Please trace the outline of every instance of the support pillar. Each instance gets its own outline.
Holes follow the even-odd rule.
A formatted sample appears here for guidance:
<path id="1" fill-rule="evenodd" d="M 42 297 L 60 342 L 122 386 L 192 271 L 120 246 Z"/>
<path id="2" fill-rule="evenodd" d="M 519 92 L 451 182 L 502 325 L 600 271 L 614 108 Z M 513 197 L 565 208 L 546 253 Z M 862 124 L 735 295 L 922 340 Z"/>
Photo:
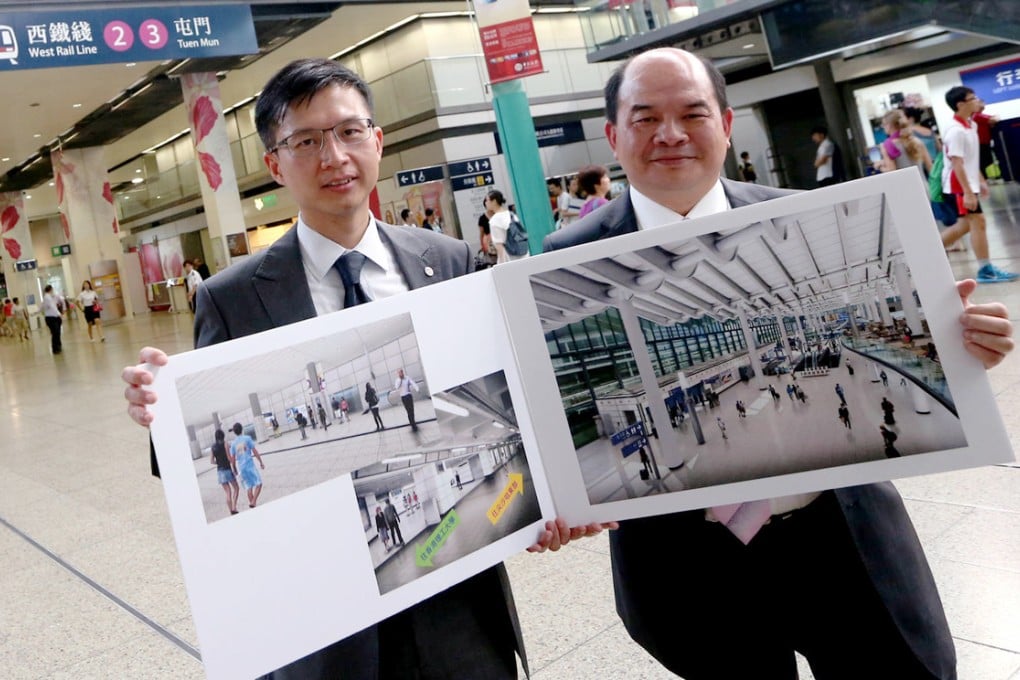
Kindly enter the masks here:
<path id="1" fill-rule="evenodd" d="M 662 461 L 669 469 L 676 469 L 685 463 L 680 440 L 672 428 L 662 393 L 649 356 L 645 350 L 646 342 L 637 315 L 630 300 L 619 303 L 618 308 L 628 342 L 634 350 L 634 357 L 652 416 L 656 423 L 655 428 L 658 435 L 658 446 Z"/>
<path id="2" fill-rule="evenodd" d="M 523 84 L 520 79 L 492 84 L 494 111 L 507 165 L 513 195 L 515 199 L 517 211 L 528 232 L 530 253 L 541 253 L 543 237 L 555 230 L 544 178 L 544 171 L 539 153 L 534 123 Z"/>
<path id="3" fill-rule="evenodd" d="M 256 441 L 261 442 L 268 440 L 268 434 L 264 418 L 263 419 L 259 395 L 256 393 L 249 393 L 249 401 L 253 419 L 253 423 L 256 433 Z"/>
<path id="4" fill-rule="evenodd" d="M 0 226 L 3 248 L 0 253 L 3 263 L 3 270 L 7 286 L 7 297 L 18 297 L 22 306 L 28 305 L 28 295 L 38 295 L 37 271 L 16 272 L 15 262 L 36 259 L 22 193 L 19 191 L 0 193 Z"/>
<path id="5" fill-rule="evenodd" d="M 107 172 L 103 146 L 74 149 L 59 149 L 51 154 L 58 204 L 65 242 L 71 246 L 71 254 L 62 260 L 65 282 L 69 289 L 65 293 L 70 297 L 76 296 L 84 280 L 90 280 L 101 297 L 103 322 L 108 323 L 134 313 L 130 305 L 130 297 L 123 294 L 121 276 L 124 258 L 122 251 L 113 195 Z"/>
<path id="6" fill-rule="evenodd" d="M 744 311 L 738 311 L 738 317 L 747 348 L 751 366 L 754 372 L 754 378 L 755 384 L 759 390 L 766 390 L 767 386 L 760 358 L 757 352 L 756 339 L 751 329 L 747 315 Z"/>
<path id="7" fill-rule="evenodd" d="M 852 151 L 856 146 L 851 138 L 852 134 L 849 124 L 843 100 L 834 78 L 830 62 L 827 57 L 813 64 L 823 109 L 830 138 L 842 150 L 843 170 L 846 177 L 850 178 L 857 177 L 859 173 L 856 167 L 852 167 L 848 164 L 855 157 Z"/>
<path id="8" fill-rule="evenodd" d="M 227 233 L 239 233 L 245 238 L 245 221 L 225 121 L 219 85 L 215 73 L 187 73 L 180 78 L 194 146 L 197 170 L 213 254 L 209 263 L 211 272 L 215 273 L 231 263 L 226 241 Z"/>
<path id="9" fill-rule="evenodd" d="M 902 260 L 896 260 L 893 264 L 893 271 L 905 317 L 906 324 L 914 336 L 922 335 L 923 330 L 919 310 L 914 298 L 911 280 L 906 267 Z"/>

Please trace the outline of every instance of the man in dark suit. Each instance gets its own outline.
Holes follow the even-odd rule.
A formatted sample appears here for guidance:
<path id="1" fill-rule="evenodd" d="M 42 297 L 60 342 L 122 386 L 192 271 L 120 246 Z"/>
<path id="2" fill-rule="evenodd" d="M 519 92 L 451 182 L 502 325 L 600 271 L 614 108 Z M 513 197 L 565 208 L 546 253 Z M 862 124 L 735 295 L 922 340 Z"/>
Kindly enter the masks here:
<path id="1" fill-rule="evenodd" d="M 693 511 L 621 522 L 610 540 L 617 609 L 630 635 L 666 667 L 688 680 L 731 678 L 796 679 L 795 650 L 808 658 L 816 678 L 956 678 L 954 646 L 930 570 L 899 495 L 891 484 L 883 483 L 771 500 L 772 519 L 745 545 L 708 511 Z M 728 146 L 733 113 L 727 106 L 724 79 L 711 64 L 679 49 L 663 48 L 640 54 L 622 65 L 606 84 L 606 136 L 632 187 L 604 209 L 545 238 L 546 251 L 673 223 L 788 194 L 760 185 L 732 182 L 719 177 Z M 1011 328 L 1004 305 L 968 305 L 966 298 L 977 284 L 969 281 L 957 284 L 968 311 L 963 316 L 966 347 L 990 368 L 1012 349 Z M 559 522 L 535 549 L 554 548 L 571 539 Z M 675 547 L 680 557 L 667 559 L 664 543 Z"/>
<path id="2" fill-rule="evenodd" d="M 377 181 L 383 145 L 382 130 L 374 125 L 371 92 L 359 76 L 333 60 L 303 60 L 290 64 L 270 80 L 256 105 L 256 125 L 266 149 L 265 162 L 275 180 L 289 189 L 300 209 L 298 224 L 265 251 L 212 277 L 198 289 L 195 331 L 197 348 L 248 335 L 473 272 L 473 259 L 468 244 L 425 230 L 408 230 L 376 222 L 369 210 L 369 195 Z M 390 618 L 270 674 L 269 678 L 303 680 L 319 678 L 451 680 L 468 677 L 517 678 L 516 651 L 525 659 L 515 607 L 504 567 L 500 564 Z M 144 426 L 152 422 L 147 407 L 156 397 L 140 388 L 152 382 L 152 374 L 140 365 L 123 369 L 130 416 Z M 153 348 L 144 348 L 139 361 L 161 366 L 167 355 Z M 354 269 L 344 269 L 337 260 L 353 256 L 359 260 Z"/>

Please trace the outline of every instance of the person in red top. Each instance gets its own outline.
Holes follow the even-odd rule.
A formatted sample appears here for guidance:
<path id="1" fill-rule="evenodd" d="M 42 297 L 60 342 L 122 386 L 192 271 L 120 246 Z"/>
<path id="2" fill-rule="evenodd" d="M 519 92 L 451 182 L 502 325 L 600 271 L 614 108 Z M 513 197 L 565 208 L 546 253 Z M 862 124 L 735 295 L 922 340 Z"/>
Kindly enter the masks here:
<path id="1" fill-rule="evenodd" d="M 998 117 L 983 113 L 985 105 L 982 101 L 977 113 L 972 118 L 977 130 L 979 146 L 979 153 L 980 173 L 987 181 L 987 168 L 995 162 L 992 152 L 991 146 L 992 138 L 992 127 L 996 125 L 999 121 Z"/>

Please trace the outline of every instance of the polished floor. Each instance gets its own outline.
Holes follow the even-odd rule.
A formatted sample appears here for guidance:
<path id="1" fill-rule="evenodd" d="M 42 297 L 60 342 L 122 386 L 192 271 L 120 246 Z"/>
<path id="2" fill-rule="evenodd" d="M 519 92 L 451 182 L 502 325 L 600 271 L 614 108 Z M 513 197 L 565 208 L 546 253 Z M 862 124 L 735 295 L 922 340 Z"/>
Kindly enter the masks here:
<path id="1" fill-rule="evenodd" d="M 97 678 L 187 679 L 204 677 L 160 482 L 149 475 L 146 434 L 125 416 L 118 373 L 148 343 L 176 352 L 191 346 L 190 318 L 185 315 L 145 315 L 107 328 L 107 343 L 89 343 L 80 321 L 67 325 L 63 355 L 51 357 L 44 331 L 35 331 L 31 343 L 0 339 L 0 399 L 6 406 L 0 419 L 0 678 Z M 924 545 L 941 592 L 958 651 L 961 680 L 1020 680 L 1020 467 L 1004 465 L 898 481 Z M 604 536 L 575 543 L 556 554 L 515 556 L 508 561 L 534 677 L 540 680 L 673 678 L 630 641 L 614 613 L 607 542 Z M 1020 230 L 1013 209 L 1020 213 L 1020 186 L 999 186 L 985 208 L 991 219 L 992 256 L 999 266 L 1020 271 Z M 1020 351 L 989 375 L 1014 446 L 1020 445 Z M 980 287 L 977 299 L 1006 301 L 1016 323 L 1020 306 L 1019 282 Z M 951 253 L 956 273 L 971 276 L 975 267 L 969 253 Z M 805 665 L 801 677 L 812 678 Z"/>

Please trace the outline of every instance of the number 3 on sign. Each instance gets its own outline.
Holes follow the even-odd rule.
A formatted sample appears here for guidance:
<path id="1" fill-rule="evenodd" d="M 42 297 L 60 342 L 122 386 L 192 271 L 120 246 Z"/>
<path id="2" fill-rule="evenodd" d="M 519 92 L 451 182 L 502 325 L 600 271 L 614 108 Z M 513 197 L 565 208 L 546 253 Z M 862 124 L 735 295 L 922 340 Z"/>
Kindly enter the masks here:
<path id="1" fill-rule="evenodd" d="M 139 28 L 139 38 L 144 46 L 153 50 L 160 49 L 166 45 L 168 40 L 168 31 L 165 25 L 159 21 L 154 19 L 150 19 L 143 22 Z"/>
<path id="2" fill-rule="evenodd" d="M 110 22 L 105 26 L 103 34 L 104 40 L 107 46 L 113 50 L 119 52 L 123 52 L 129 50 L 132 46 L 134 42 L 134 34 L 130 26 L 120 20 Z"/>

